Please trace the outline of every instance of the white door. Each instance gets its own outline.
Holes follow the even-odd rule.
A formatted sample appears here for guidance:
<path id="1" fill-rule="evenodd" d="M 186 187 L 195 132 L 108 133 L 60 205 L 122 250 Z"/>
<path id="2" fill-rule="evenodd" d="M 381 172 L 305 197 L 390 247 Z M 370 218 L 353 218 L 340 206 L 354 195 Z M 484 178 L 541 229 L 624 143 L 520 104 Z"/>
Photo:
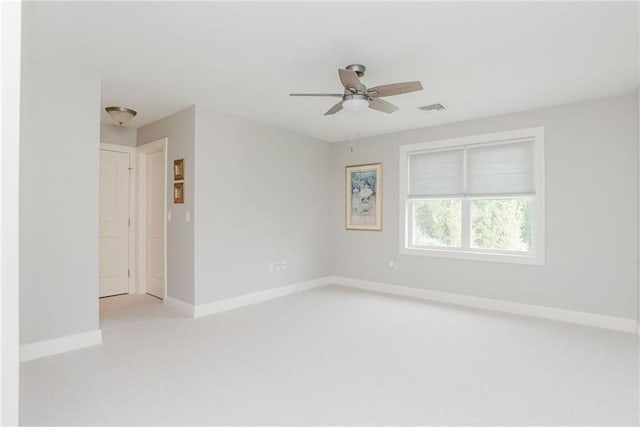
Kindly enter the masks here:
<path id="1" fill-rule="evenodd" d="M 164 222 L 165 172 L 164 151 L 147 154 L 146 159 L 146 261 L 146 292 L 159 298 L 164 299 Z"/>
<path id="2" fill-rule="evenodd" d="M 99 296 L 101 297 L 129 293 L 129 201 L 130 157 L 128 153 L 104 150 L 100 150 L 99 240 Z"/>

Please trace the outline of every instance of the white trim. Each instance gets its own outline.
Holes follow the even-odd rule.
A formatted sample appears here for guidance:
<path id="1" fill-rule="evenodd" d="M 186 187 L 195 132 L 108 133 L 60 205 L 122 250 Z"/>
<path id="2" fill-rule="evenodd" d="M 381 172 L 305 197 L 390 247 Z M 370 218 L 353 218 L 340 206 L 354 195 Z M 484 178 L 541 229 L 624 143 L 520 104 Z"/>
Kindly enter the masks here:
<path id="1" fill-rule="evenodd" d="M 254 293 L 217 301 L 211 303 L 194 306 L 194 318 L 202 317 L 229 310 L 262 302 L 295 293 L 323 286 L 328 283 L 325 278 L 307 281 Z"/>
<path id="2" fill-rule="evenodd" d="M 135 240 L 136 242 L 136 269 L 138 272 L 137 279 L 137 294 L 144 294 L 146 287 L 146 259 L 145 234 L 146 222 L 145 224 L 146 210 L 146 206 L 143 202 L 146 198 L 146 188 L 145 184 L 146 168 L 146 155 L 137 150 L 137 162 L 136 173 L 138 180 L 137 184 L 136 211 L 137 224 L 139 224 Z"/>
<path id="3" fill-rule="evenodd" d="M 544 265 L 545 261 L 545 247 L 544 240 L 545 220 L 544 137 L 544 126 L 447 139 L 399 145 L 399 253 L 405 255 L 429 256 L 484 261 Z M 419 151 L 450 148 L 478 144 L 497 143 L 517 139 L 530 139 L 534 141 L 534 183 L 536 193 L 532 208 L 532 214 L 534 218 L 532 233 L 532 247 L 529 253 L 521 255 L 514 253 L 505 254 L 471 249 L 457 250 L 424 248 L 410 248 L 408 244 L 409 216 L 410 212 L 407 207 L 409 174 L 408 163 L 408 157 L 411 153 Z M 466 227 L 467 218 L 463 218 L 463 228 Z M 464 243 L 467 236 L 464 232 L 462 238 Z M 466 209 L 462 206 L 463 216 Z"/>
<path id="4" fill-rule="evenodd" d="M 475 251 L 469 251 L 457 249 L 415 248 L 400 248 L 400 254 L 407 255 L 428 256 L 440 258 L 458 259 L 462 259 L 479 261 L 494 262 L 535 265 L 544 265 L 539 260 L 529 254 L 518 255 L 517 253 L 498 253 Z"/>
<path id="5" fill-rule="evenodd" d="M 638 322 L 637 333 L 640 341 L 640 84 L 637 85 L 636 92 L 637 109 L 636 134 L 637 141 L 636 148 L 636 183 L 638 192 L 636 202 L 636 210 L 635 208 L 636 222 L 638 235 L 636 237 L 636 272 L 637 276 L 636 283 L 636 300 L 636 318 Z M 640 20 L 640 8 L 638 8 L 638 17 Z"/>
<path id="6" fill-rule="evenodd" d="M 188 317 L 198 318 L 258 303 L 303 291 L 328 285 L 337 285 L 372 291 L 386 294 L 413 298 L 518 315 L 558 321 L 630 333 L 637 333 L 640 340 L 640 323 L 636 324 L 636 320 L 592 313 L 519 303 L 482 297 L 443 292 L 356 279 L 339 276 L 326 276 L 318 279 L 294 284 L 195 306 L 167 296 L 167 305 Z"/>
<path id="7" fill-rule="evenodd" d="M 20 346 L 20 361 L 23 362 L 63 353 L 74 350 L 101 344 L 102 342 L 102 331 L 98 329 L 87 332 L 64 336 L 52 339 L 40 341 L 24 344 Z"/>
<path id="8" fill-rule="evenodd" d="M 192 305 L 171 297 L 166 298 L 167 305 L 184 315 L 195 318 L 202 317 L 266 301 L 288 295 L 308 290 L 333 283 L 332 277 L 328 276 L 322 278 L 293 284 L 258 292 L 199 305 Z"/>
<path id="9" fill-rule="evenodd" d="M 130 274 L 128 278 L 128 290 L 130 295 L 136 293 L 137 284 L 136 275 L 137 277 L 135 245 L 136 237 L 136 217 L 135 213 L 136 205 L 136 175 L 135 171 L 136 159 L 136 148 L 101 142 L 100 145 L 100 150 L 111 151 L 129 154 L 129 217 L 130 223 L 128 235 L 129 252 L 128 267 Z"/>
<path id="10" fill-rule="evenodd" d="M 164 228 L 163 232 L 164 258 L 164 289 L 163 300 L 166 305 L 167 301 L 167 219 L 168 201 L 167 194 L 169 190 L 168 185 L 169 180 L 168 173 L 168 138 L 165 137 L 136 147 L 137 160 L 138 193 L 136 209 L 139 227 L 137 236 L 137 249 L 136 254 L 138 270 L 138 293 L 143 295 L 146 291 L 146 250 L 145 246 L 146 234 L 146 155 L 160 151 L 164 152 Z"/>
<path id="11" fill-rule="evenodd" d="M 22 1 L 0 1 L 0 141 L 0 223 L 0 406 L 0 425 L 18 425 L 19 419 L 19 237 L 19 185 L 20 129 L 21 45 Z"/>
<path id="12" fill-rule="evenodd" d="M 168 295 L 165 299 L 166 306 L 172 309 L 185 316 L 192 318 L 194 317 L 194 306 L 190 304 L 169 296 Z"/>
<path id="13" fill-rule="evenodd" d="M 518 140 L 525 140 L 531 138 L 536 138 L 543 135 L 544 126 L 536 127 L 526 128 L 468 136 L 434 140 L 418 143 L 405 144 L 400 146 L 401 148 L 405 147 L 405 152 L 423 151 L 444 148 L 442 149 L 480 144 L 484 145 L 494 143 L 498 144 L 505 141 Z"/>
<path id="14" fill-rule="evenodd" d="M 101 140 L 100 145 L 100 149 L 103 150 L 118 152 L 122 152 L 126 153 L 135 154 L 136 150 L 136 147 L 133 147 L 115 144 L 103 142 Z"/>
<path id="15" fill-rule="evenodd" d="M 164 285 L 163 304 L 168 294 L 168 282 L 167 267 L 168 263 L 167 254 L 167 223 L 168 201 L 167 195 L 169 188 L 169 175 L 167 171 L 169 166 L 168 161 L 168 138 L 164 138 L 164 145 L 163 149 L 164 153 L 164 169 L 165 173 L 164 186 L 164 210 L 163 217 L 164 215 L 163 246 L 163 259 L 164 263 L 163 268 Z M 171 194 L 173 194 L 173 186 L 171 189 Z"/>
<path id="16" fill-rule="evenodd" d="M 328 278 L 334 284 L 394 295 L 452 304 L 506 313 L 559 321 L 631 333 L 636 333 L 636 320 L 591 313 L 540 306 L 466 295 L 443 292 L 389 284 L 355 279 L 344 277 L 335 276 Z"/>

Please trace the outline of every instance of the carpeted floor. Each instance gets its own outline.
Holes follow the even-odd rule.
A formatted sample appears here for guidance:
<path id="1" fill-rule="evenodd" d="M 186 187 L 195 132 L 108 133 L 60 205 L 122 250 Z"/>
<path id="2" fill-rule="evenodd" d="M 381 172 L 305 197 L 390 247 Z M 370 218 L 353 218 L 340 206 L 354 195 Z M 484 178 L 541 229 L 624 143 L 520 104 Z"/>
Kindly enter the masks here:
<path id="1" fill-rule="evenodd" d="M 155 424 L 481 424 L 485 425 L 558 424 L 637 425 L 639 421 L 638 339 L 632 335 L 591 328 L 392 297 L 335 286 L 330 286 L 195 320 L 182 317 L 153 297 L 128 295 L 100 300 L 103 345 L 24 363 L 21 367 L 21 424 L 121 424 L 134 425 Z"/>

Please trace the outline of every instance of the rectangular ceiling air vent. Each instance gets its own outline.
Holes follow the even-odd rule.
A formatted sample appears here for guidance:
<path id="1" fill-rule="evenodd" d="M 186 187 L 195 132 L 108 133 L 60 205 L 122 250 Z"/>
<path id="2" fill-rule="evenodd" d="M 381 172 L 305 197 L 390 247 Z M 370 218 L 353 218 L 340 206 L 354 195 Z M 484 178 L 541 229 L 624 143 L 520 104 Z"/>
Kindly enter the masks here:
<path id="1" fill-rule="evenodd" d="M 435 103 L 437 104 L 432 104 L 418 107 L 419 110 L 425 112 L 432 112 L 445 110 L 445 106 L 439 103 Z"/>

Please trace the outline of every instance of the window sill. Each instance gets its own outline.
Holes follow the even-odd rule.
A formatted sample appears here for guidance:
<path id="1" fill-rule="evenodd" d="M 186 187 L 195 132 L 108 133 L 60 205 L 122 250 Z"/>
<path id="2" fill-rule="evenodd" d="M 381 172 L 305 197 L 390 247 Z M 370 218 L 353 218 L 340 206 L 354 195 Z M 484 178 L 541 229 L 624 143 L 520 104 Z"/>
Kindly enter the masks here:
<path id="1" fill-rule="evenodd" d="M 456 259 L 461 259 L 488 262 L 510 263 L 517 264 L 540 265 L 544 265 L 544 258 L 539 255 L 537 256 L 529 254 L 523 255 L 500 253 L 482 252 L 459 250 L 415 248 L 407 248 L 405 247 L 400 249 L 400 254 Z"/>

